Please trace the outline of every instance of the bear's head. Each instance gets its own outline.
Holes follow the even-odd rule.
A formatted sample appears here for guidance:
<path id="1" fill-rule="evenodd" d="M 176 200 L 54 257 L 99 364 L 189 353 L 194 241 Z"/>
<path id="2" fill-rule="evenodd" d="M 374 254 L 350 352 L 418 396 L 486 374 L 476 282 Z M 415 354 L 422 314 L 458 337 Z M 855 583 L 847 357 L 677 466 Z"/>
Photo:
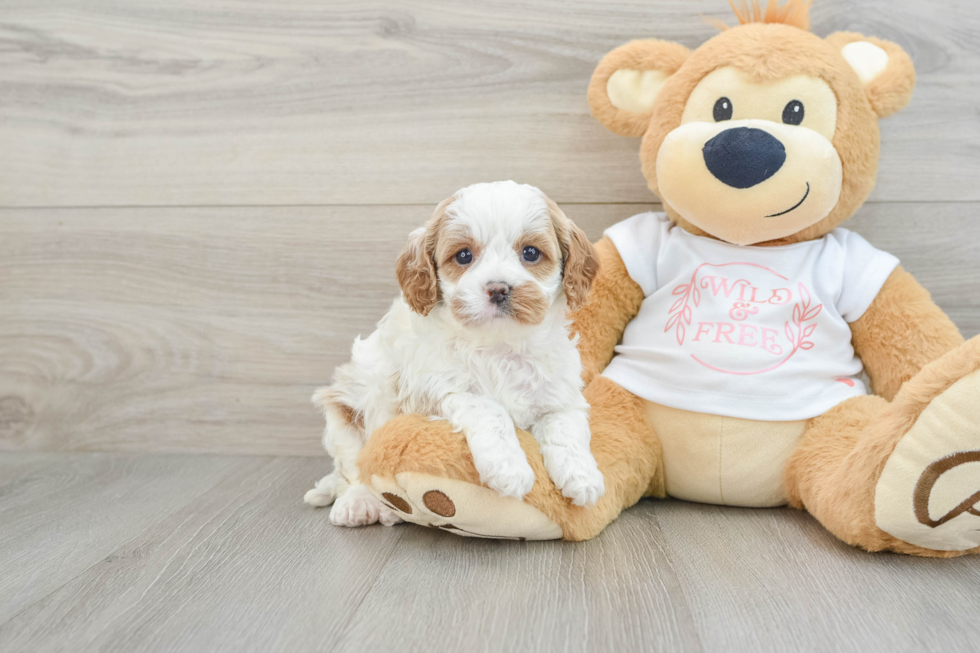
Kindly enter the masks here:
<path id="1" fill-rule="evenodd" d="M 822 39 L 809 32 L 808 0 L 791 0 L 782 7 L 774 0 L 763 11 L 755 0 L 752 7 L 735 8 L 741 25 L 723 31 L 692 52 L 679 44 L 657 40 L 635 40 L 608 53 L 596 68 L 590 84 L 589 99 L 593 114 L 603 125 L 617 134 L 642 138 L 641 155 L 643 173 L 651 190 L 659 195 L 670 218 L 688 231 L 740 245 L 785 244 L 821 237 L 856 212 L 874 187 L 879 153 L 878 119 L 904 108 L 911 96 L 916 76 L 909 56 L 896 44 L 854 33 L 836 33 Z"/>

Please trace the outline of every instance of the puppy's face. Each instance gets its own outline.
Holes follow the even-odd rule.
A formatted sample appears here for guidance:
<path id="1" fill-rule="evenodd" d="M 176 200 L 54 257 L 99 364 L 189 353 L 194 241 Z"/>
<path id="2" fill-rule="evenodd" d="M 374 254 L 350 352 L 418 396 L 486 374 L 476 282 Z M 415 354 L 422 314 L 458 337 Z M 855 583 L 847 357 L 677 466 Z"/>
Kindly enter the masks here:
<path id="1" fill-rule="evenodd" d="M 586 236 L 538 189 L 511 181 L 471 185 L 441 203 L 427 225 L 413 233 L 397 265 L 397 274 L 406 302 L 418 313 L 426 315 L 439 300 L 443 301 L 457 322 L 469 327 L 540 324 L 554 304 L 564 296 L 573 311 L 583 303 L 598 268 L 598 259 Z"/>

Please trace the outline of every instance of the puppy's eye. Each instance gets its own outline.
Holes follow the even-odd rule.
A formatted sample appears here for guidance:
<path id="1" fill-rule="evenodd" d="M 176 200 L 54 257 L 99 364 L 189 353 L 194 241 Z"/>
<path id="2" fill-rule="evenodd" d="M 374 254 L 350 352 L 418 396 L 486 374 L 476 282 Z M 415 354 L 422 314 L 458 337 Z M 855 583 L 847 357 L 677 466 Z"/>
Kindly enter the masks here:
<path id="1" fill-rule="evenodd" d="M 540 258 L 541 252 L 536 248 L 532 246 L 527 246 L 523 248 L 522 257 L 524 261 L 529 262 L 536 262 Z"/>
<path id="2" fill-rule="evenodd" d="M 456 253 L 454 258 L 456 262 L 460 265 L 466 265 L 472 262 L 473 256 L 471 250 L 467 249 L 463 249 Z"/>
<path id="3" fill-rule="evenodd" d="M 732 119 L 733 109 L 732 103 L 728 97 L 721 97 L 716 102 L 713 109 L 713 116 L 716 122 L 719 122 Z"/>
<path id="4" fill-rule="evenodd" d="M 784 108 L 782 116 L 782 119 L 785 124 L 794 125 L 800 125 L 804 118 L 804 107 L 803 103 L 797 100 L 791 100 Z"/>

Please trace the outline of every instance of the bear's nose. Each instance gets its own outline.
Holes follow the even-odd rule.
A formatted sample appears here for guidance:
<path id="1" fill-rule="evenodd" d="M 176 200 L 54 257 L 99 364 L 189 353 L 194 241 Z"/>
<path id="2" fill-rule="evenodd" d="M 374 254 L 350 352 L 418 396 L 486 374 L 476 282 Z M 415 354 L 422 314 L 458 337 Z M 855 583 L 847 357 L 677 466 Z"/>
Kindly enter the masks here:
<path id="1" fill-rule="evenodd" d="M 750 188 L 770 178 L 781 168 L 786 158 L 785 148 L 779 140 L 764 130 L 746 127 L 737 127 L 723 131 L 708 141 L 703 148 L 703 155 L 707 168 L 720 181 L 732 187 L 741 189 Z"/>
<path id="2" fill-rule="evenodd" d="M 486 284 L 485 288 L 492 303 L 498 306 L 508 301 L 511 288 L 509 284 L 498 282 L 492 282 Z"/>

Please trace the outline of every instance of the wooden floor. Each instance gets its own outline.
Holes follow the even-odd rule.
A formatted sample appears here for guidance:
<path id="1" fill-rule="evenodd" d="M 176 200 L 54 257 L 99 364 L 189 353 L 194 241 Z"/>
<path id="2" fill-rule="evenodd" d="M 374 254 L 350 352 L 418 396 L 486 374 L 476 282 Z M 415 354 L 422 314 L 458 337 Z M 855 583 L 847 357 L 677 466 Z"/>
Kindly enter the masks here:
<path id="1" fill-rule="evenodd" d="M 806 514 L 787 509 L 759 510 L 723 508 L 672 501 L 648 501 L 634 507 L 592 542 L 576 543 L 473 540 L 410 525 L 346 530 L 330 526 L 323 513 L 300 502 L 302 493 L 323 469 L 316 458 L 197 455 L 21 453 L 0 456 L 0 651 L 236 651 L 677 651 L 976 651 L 980 635 L 980 560 L 974 558 L 940 561 L 860 552 L 839 543 Z"/>
<path id="2" fill-rule="evenodd" d="M 367 651 L 408 650 L 977 651 L 980 640 L 980 559 L 936 561 L 860 553 L 829 537 L 809 516 L 789 510 L 741 510 L 673 502 L 641 502 L 595 540 L 583 544 L 475 541 L 409 526 L 341 531 L 299 499 L 326 468 L 310 394 L 347 358 L 353 336 L 367 333 L 395 295 L 394 261 L 409 231 L 423 222 L 438 201 L 471 182 L 511 178 L 540 186 L 595 239 L 607 225 L 658 205 L 639 172 L 638 141 L 612 136 L 590 117 L 585 95 L 590 72 L 605 52 L 631 39 L 657 36 L 695 47 L 715 32 L 699 16 L 733 21 L 726 0 L 64 0 L 0 0 L 0 651 Z M 882 122 L 882 158 L 875 193 L 847 226 L 899 257 L 969 337 L 980 333 L 980 90 L 980 7 L 975 0 L 815 0 L 814 32 L 857 31 L 896 41 L 910 52 L 919 74 L 909 108 Z"/>

